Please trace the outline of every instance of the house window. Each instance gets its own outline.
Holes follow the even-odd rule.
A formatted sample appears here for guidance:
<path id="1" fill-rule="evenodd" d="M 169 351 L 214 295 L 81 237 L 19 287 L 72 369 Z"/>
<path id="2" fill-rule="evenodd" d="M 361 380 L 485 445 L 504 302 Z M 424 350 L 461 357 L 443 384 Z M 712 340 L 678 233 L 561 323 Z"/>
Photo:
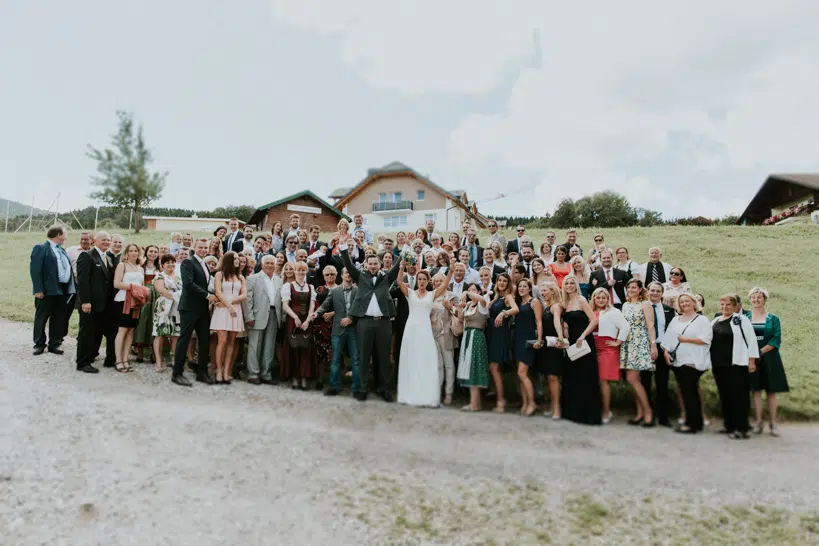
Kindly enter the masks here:
<path id="1" fill-rule="evenodd" d="M 392 195 L 392 202 L 397 202 L 402 201 L 402 192 L 394 192 Z"/>
<path id="2" fill-rule="evenodd" d="M 425 214 L 425 222 L 431 220 L 434 222 L 437 222 L 437 213 L 432 213 L 430 214 Z"/>
<path id="3" fill-rule="evenodd" d="M 425 197 L 425 191 L 423 190 L 417 190 L 417 200 L 419 201 L 423 201 Z"/>
<path id="4" fill-rule="evenodd" d="M 379 203 L 385 203 L 387 200 L 387 194 L 385 193 L 379 193 L 378 200 Z"/>
<path id="5" fill-rule="evenodd" d="M 384 228 L 395 228 L 408 225 L 408 218 L 405 214 L 404 216 L 400 216 L 384 217 Z"/>

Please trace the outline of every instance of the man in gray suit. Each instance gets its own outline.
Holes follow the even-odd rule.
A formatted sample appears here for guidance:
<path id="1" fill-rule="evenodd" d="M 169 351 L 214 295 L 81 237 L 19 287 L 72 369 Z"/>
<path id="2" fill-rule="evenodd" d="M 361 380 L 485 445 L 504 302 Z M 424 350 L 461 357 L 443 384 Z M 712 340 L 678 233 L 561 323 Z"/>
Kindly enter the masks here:
<path id="1" fill-rule="evenodd" d="M 352 283 L 352 278 L 347 269 L 342 268 L 342 284 L 332 288 L 323 303 L 315 313 L 318 318 L 324 316 L 326 320 L 330 319 L 328 313 L 332 315 L 332 326 L 331 335 L 332 357 L 329 386 L 324 395 L 329 396 L 339 395 L 340 390 L 340 369 L 345 347 L 351 359 L 352 369 L 352 390 L 355 398 L 359 400 L 362 390 L 359 375 L 358 349 L 357 334 L 350 311 L 358 290 Z M 335 271 L 334 266 L 328 265 L 324 270 L 331 269 Z"/>
<path id="2" fill-rule="evenodd" d="M 392 334 L 391 318 L 396 314 L 394 304 L 389 292 L 390 285 L 396 280 L 401 260 L 396 260 L 388 274 L 380 270 L 380 264 L 377 256 L 368 256 L 361 271 L 356 269 L 349 255 L 348 239 L 349 235 L 345 234 L 338 244 L 343 263 L 358 288 L 356 296 L 351 305 L 350 314 L 356 321 L 359 363 L 359 380 L 363 388 L 355 398 L 360 401 L 364 401 L 368 398 L 364 386 L 369 377 L 369 367 L 374 352 L 378 362 L 380 386 L 378 393 L 386 402 L 392 402 L 393 398 L 390 392 L 390 345 Z"/>
<path id="3" fill-rule="evenodd" d="M 273 384 L 271 368 L 275 357 L 274 353 L 278 328 L 281 321 L 282 304 L 281 295 L 282 281 L 280 277 L 273 275 L 276 260 L 275 256 L 267 254 L 262 257 L 262 270 L 248 277 L 247 282 L 247 299 L 242 303 L 244 315 L 248 330 L 248 383 L 256 385 L 263 384 Z"/>

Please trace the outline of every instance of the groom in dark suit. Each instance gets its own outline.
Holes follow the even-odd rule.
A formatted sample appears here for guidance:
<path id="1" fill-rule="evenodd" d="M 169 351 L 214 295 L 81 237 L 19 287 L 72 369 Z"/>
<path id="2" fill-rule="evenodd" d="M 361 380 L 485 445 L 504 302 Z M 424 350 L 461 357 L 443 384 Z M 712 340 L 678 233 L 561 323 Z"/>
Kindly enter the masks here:
<path id="1" fill-rule="evenodd" d="M 600 287 L 604 288 L 609 292 L 612 305 L 618 309 L 622 309 L 622 305 L 626 300 L 625 285 L 629 278 L 629 274 L 617 268 L 613 267 L 613 256 L 610 250 L 606 249 L 600 252 L 601 268 L 591 273 L 590 278 L 590 283 L 592 287 L 592 291 Z"/>
<path id="2" fill-rule="evenodd" d="M 390 392 L 390 345 L 392 333 L 391 317 L 395 316 L 396 312 L 389 288 L 396 279 L 400 265 L 400 260 L 396 260 L 391 270 L 387 274 L 380 270 L 380 264 L 377 256 L 369 256 L 360 272 L 355 266 L 349 256 L 348 235 L 339 240 L 339 250 L 345 267 L 357 285 L 357 292 L 349 313 L 356 321 L 359 361 L 359 373 L 362 389 L 355 397 L 360 401 L 367 400 L 367 394 L 363 387 L 368 379 L 371 360 L 374 351 L 379 367 L 380 387 L 378 393 L 386 402 L 392 402 L 393 398 Z"/>
<path id="3" fill-rule="evenodd" d="M 87 251 L 80 253 L 77 259 L 77 290 L 80 309 L 76 361 L 77 371 L 88 373 L 99 373 L 92 363 L 99 349 L 103 337 L 106 337 L 106 355 L 103 366 L 114 367 L 116 362 L 115 347 L 115 339 L 118 331 L 116 306 L 114 300 L 116 292 L 113 285 L 114 272 L 118 264 L 118 259 L 111 256 L 108 250 L 111 243 L 111 236 L 105 232 L 96 233 L 93 247 Z"/>
<path id="4" fill-rule="evenodd" d="M 194 330 L 198 339 L 198 367 L 195 380 L 212 385 L 208 371 L 209 361 L 210 323 L 209 304 L 217 301 L 216 297 L 208 292 L 210 273 L 204 261 L 208 251 L 208 239 L 202 238 L 195 241 L 195 254 L 183 262 L 181 266 L 182 289 L 179 306 L 181 333 L 175 350 L 172 382 L 181 386 L 191 387 L 192 383 L 183 375 L 188 346 Z"/>

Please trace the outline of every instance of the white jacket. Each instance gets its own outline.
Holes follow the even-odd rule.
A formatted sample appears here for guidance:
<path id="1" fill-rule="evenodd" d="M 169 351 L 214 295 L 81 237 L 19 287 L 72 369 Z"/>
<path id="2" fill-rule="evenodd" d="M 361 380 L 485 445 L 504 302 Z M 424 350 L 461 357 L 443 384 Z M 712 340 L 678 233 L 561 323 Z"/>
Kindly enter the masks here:
<path id="1" fill-rule="evenodd" d="M 730 320 L 733 333 L 733 341 L 732 364 L 739 366 L 748 366 L 750 358 L 760 359 L 759 350 L 754 329 L 752 323 L 745 315 L 735 313 Z M 711 322 L 712 326 L 719 321 L 723 319 L 721 315 Z M 733 324 L 738 316 L 741 325 Z"/>
<path id="2" fill-rule="evenodd" d="M 612 307 L 606 311 L 601 311 L 599 314 L 598 331 L 594 333 L 600 336 L 607 337 L 624 341 L 626 340 L 630 331 L 630 326 L 628 322 L 617 308 Z"/>

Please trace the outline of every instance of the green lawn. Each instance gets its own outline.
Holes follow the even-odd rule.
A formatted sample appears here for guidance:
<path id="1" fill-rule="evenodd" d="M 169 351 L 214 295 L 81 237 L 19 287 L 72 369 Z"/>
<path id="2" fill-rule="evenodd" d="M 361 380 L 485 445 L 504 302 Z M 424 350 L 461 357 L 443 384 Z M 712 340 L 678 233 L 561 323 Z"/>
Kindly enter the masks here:
<path id="1" fill-rule="evenodd" d="M 664 251 L 664 260 L 683 268 L 694 290 L 706 297 L 706 315 L 711 316 L 717 311 L 717 298 L 725 292 L 738 292 L 744 299 L 750 286 L 763 286 L 770 292 L 769 310 L 781 317 L 783 328 L 782 353 L 792 392 L 779 398 L 783 416 L 799 419 L 819 419 L 819 360 L 813 347 L 819 336 L 819 327 L 816 320 L 819 297 L 809 286 L 812 273 L 819 270 L 819 227 L 809 224 L 784 227 L 668 227 L 610 229 L 604 231 L 608 246 L 628 246 L 633 260 L 644 261 L 650 246 L 661 246 Z M 29 276 L 27 272 L 31 246 L 45 240 L 44 235 L 24 233 L 0 236 L 0 315 L 11 320 L 31 321 L 33 317 L 33 301 Z M 169 241 L 169 233 L 144 232 L 137 236 L 126 234 L 126 242 L 134 241 L 141 244 Z M 717 400 L 711 374 L 703 378 L 708 406 L 714 414 Z M 579 230 L 578 242 L 585 249 L 590 247 L 593 234 L 599 230 Z M 620 404 L 630 404 L 630 394 L 624 389 L 615 389 L 614 402 Z M 528 233 L 538 245 L 544 240 L 545 230 L 532 230 Z M 71 233 L 66 246 L 76 244 L 78 235 Z M 76 314 L 72 320 L 72 332 L 76 332 Z"/>

